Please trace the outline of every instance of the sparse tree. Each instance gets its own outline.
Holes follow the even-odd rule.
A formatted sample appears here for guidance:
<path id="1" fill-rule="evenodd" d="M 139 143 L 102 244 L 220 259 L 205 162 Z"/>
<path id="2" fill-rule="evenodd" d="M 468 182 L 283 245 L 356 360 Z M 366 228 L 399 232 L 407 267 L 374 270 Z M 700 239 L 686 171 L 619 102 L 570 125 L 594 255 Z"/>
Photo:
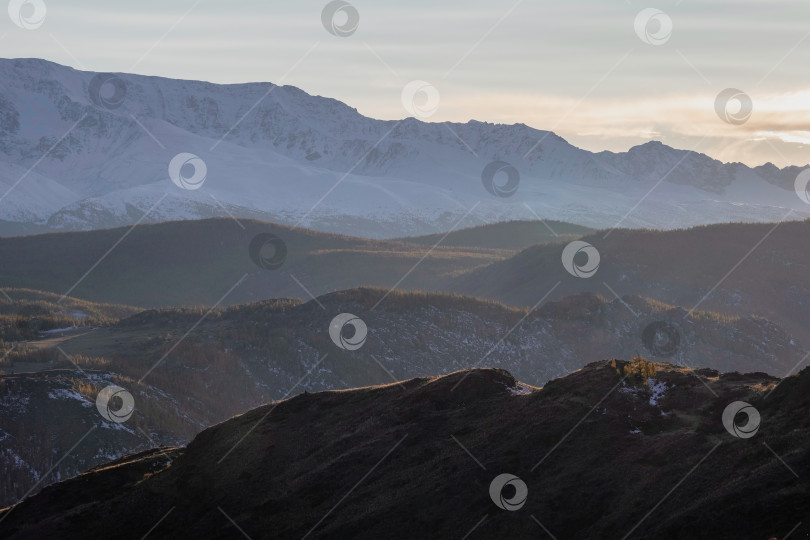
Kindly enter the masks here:
<path id="1" fill-rule="evenodd" d="M 632 379 L 634 383 L 638 383 L 647 384 L 648 380 L 654 377 L 656 372 L 655 364 L 646 360 L 640 356 L 635 356 L 630 363 L 625 366 L 624 371 L 628 379 Z"/>

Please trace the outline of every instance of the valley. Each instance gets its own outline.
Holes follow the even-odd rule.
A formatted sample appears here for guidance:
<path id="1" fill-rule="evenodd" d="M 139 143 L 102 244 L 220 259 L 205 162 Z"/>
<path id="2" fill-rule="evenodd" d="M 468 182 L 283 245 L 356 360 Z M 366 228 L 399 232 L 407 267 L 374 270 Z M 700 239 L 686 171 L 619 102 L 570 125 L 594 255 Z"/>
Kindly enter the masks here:
<path id="1" fill-rule="evenodd" d="M 705 367 L 723 371 L 764 372 L 778 377 L 793 373 L 806 359 L 804 350 L 778 325 L 759 317 L 735 317 L 698 311 L 684 321 L 685 310 L 638 296 L 612 300 L 588 292 L 548 302 L 531 311 L 459 295 L 360 288 L 328 294 L 312 300 L 272 300 L 215 308 L 169 308 L 146 310 L 81 303 L 87 313 L 117 312 L 121 319 L 77 319 L 88 328 L 27 341 L 7 340 L 5 372 L 0 378 L 0 430 L 5 444 L 0 466 L 4 472 L 3 502 L 12 503 L 33 488 L 80 473 L 107 460 L 162 444 L 183 444 L 202 430 L 253 407 L 301 393 L 389 384 L 431 373 L 442 374 L 484 366 L 506 369 L 534 387 L 581 368 L 595 358 L 628 358 L 638 354 L 692 368 Z M 95 395 L 110 383 L 126 389 L 134 397 L 135 413 L 125 425 L 102 420 L 94 406 Z M 330 320 L 340 313 L 353 313 L 364 321 L 369 333 L 359 351 L 342 350 L 329 336 Z M 63 328 L 66 322 L 56 317 L 63 307 L 44 301 L 58 296 L 11 288 L 7 294 L 41 302 L 38 318 Z M 677 340 L 661 347 L 645 338 L 647 330 L 662 324 L 676 332 Z M 74 444 L 77 432 L 90 435 L 51 470 L 53 461 Z M 17 303 L 17 311 L 30 311 L 29 304 Z"/>
<path id="2" fill-rule="evenodd" d="M 10 0 L 0 28 L 0 336 L 0 540 L 81 539 L 444 539 L 810 540 L 810 193 L 807 5 L 710 0 L 645 7 L 629 2 L 354 2 L 134 2 Z"/>

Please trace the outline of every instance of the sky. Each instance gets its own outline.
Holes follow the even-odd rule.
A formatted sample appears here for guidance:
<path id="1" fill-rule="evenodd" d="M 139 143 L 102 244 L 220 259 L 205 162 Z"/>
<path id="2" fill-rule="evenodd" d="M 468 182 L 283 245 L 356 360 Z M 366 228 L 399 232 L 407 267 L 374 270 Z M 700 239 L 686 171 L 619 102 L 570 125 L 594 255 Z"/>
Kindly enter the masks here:
<path id="1" fill-rule="evenodd" d="M 807 165 L 810 158 L 810 1 L 662 0 L 653 4 L 636 0 L 499 0 L 387 1 L 353 0 L 341 10 L 322 0 L 140 0 L 136 2 L 101 0 L 10 0 L 8 17 L 0 17 L 0 57 L 38 57 L 85 70 L 136 73 L 226 83 L 265 81 L 296 86 L 309 93 L 339 99 L 370 117 L 393 120 L 413 115 L 413 101 L 403 100 L 403 90 L 414 80 L 430 85 L 430 94 L 418 93 L 415 100 L 431 99 L 421 119 L 433 122 L 478 120 L 499 123 L 521 123 L 555 132 L 575 145 L 594 151 L 621 151 L 654 139 L 675 147 L 703 152 L 722 161 Z M 335 16 L 322 17 L 331 6 Z"/>

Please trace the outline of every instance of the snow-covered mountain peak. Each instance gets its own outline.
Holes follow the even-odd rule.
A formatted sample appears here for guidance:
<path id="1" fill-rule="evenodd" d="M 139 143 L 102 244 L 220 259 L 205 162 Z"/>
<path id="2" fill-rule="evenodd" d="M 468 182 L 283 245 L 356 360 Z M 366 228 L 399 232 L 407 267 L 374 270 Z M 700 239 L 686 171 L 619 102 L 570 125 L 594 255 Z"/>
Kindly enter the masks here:
<path id="1" fill-rule="evenodd" d="M 621 225 L 669 228 L 722 221 L 776 221 L 789 206 L 800 216 L 810 211 L 791 190 L 798 168 L 779 169 L 769 164 L 752 169 L 742 164 L 725 164 L 699 153 L 675 149 L 655 140 L 621 153 L 584 151 L 555 134 L 520 123 L 509 125 L 472 120 L 465 123 L 427 122 L 413 118 L 386 121 L 365 117 L 352 107 L 334 99 L 310 95 L 301 89 L 264 82 L 225 85 L 131 74 L 102 74 L 81 71 L 38 59 L 0 60 L 0 198 L 0 219 L 55 228 L 90 228 L 133 223 L 166 193 L 172 193 L 145 220 L 184 219 L 231 213 L 356 235 L 393 236 L 440 231 L 451 226 L 478 202 L 476 209 L 460 226 L 537 216 L 611 228 L 627 214 Z M 203 187 L 193 193 L 177 188 L 168 178 L 168 163 L 182 151 L 199 156 L 209 171 Z M 492 160 L 514 167 L 520 182 L 510 197 L 493 196 L 481 176 Z"/>

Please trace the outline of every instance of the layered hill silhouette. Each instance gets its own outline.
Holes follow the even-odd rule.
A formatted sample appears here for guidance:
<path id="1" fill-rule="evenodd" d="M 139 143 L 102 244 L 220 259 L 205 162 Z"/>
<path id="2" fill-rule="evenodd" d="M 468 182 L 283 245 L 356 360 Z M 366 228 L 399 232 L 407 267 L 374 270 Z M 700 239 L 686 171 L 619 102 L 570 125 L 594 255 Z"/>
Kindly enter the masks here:
<path id="1" fill-rule="evenodd" d="M 251 220 L 234 221 L 228 218 L 175 222 L 96 231 L 57 233 L 0 239 L 0 275 L 4 286 L 39 289 L 100 302 L 109 302 L 148 307 L 191 305 L 214 305 L 240 278 L 245 280 L 222 301 L 227 305 L 271 298 L 292 297 L 309 299 L 309 293 L 316 295 L 361 286 L 372 286 L 435 290 L 438 284 L 463 271 L 508 257 L 519 250 L 541 242 L 572 240 L 592 230 L 567 223 L 514 222 L 480 227 L 448 234 L 441 243 L 432 237 L 383 241 L 333 235 Z M 274 235 L 286 249 L 285 255 L 270 269 L 257 266 L 250 253 L 251 242 L 260 234 Z"/>
<path id="2" fill-rule="evenodd" d="M 0 504 L 11 504 L 54 481 L 73 476 L 122 455 L 164 444 L 183 445 L 205 428 L 261 404 L 299 393 L 379 385 L 484 366 L 504 368 L 529 385 L 541 386 L 598 358 L 643 356 L 684 366 L 785 376 L 805 366 L 804 324 L 810 310 L 810 289 L 802 288 L 810 259 L 796 239 L 810 232 L 810 222 L 752 225 L 732 224 L 665 232 L 622 230 L 598 232 L 564 223 L 516 222 L 455 231 L 446 235 L 379 241 L 332 235 L 249 220 L 215 219 L 144 225 L 135 228 L 40 235 L 0 240 L 0 269 L 5 287 L 0 302 L 0 438 L 5 446 L 0 454 Z M 113 383 L 131 391 L 137 405 L 132 419 L 123 426 L 100 419 L 93 402 L 101 389 Z M 595 276 L 585 280 L 566 273 L 560 255 L 567 242 L 581 238 L 598 248 L 602 261 Z M 330 321 L 339 313 L 351 313 L 365 321 L 369 334 L 362 348 L 353 352 L 336 347 L 328 332 Z M 284 265 L 262 269 L 250 254 L 251 241 L 269 233 L 286 247 Z M 142 311 L 138 306 L 198 305 Z M 84 432 L 88 437 L 60 460 Z M 367 282 L 382 287 L 352 289 Z M 53 292 L 7 287 L 39 287 Z"/>
<path id="3" fill-rule="evenodd" d="M 806 344 L 806 321 L 810 320 L 810 288 L 805 277 L 810 271 L 810 253 L 800 239 L 810 237 L 810 221 L 773 224 L 726 224 L 663 232 L 638 230 L 601 231 L 582 238 L 598 250 L 600 257 L 599 269 L 593 277 L 585 279 L 571 276 L 561 264 L 562 245 L 533 246 L 506 260 L 461 275 L 446 287 L 456 292 L 490 298 L 516 306 L 530 306 L 554 288 L 549 297 L 554 299 L 586 291 L 609 295 L 637 295 L 655 298 L 666 303 L 683 307 L 688 311 L 703 309 L 731 315 L 759 315 L 780 324 L 798 341 Z"/>
<path id="4" fill-rule="evenodd" d="M 518 251 L 540 243 L 557 243 L 573 240 L 594 232 L 592 228 L 570 223 L 549 220 L 541 221 L 527 221 L 512 221 L 453 230 L 446 233 L 400 238 L 402 242 L 413 245 L 420 245 L 425 247 L 440 246 L 447 246 L 459 248 L 482 248 Z"/>
<path id="5" fill-rule="evenodd" d="M 552 300 L 588 291 L 609 297 L 635 295 L 654 299 L 692 311 L 707 310 L 731 316 L 762 316 L 782 326 L 800 343 L 810 316 L 810 287 L 804 286 L 810 267 L 810 254 L 797 239 L 810 236 L 810 221 L 769 224 L 722 224 L 675 231 L 619 230 L 595 232 L 567 224 L 550 224 L 560 229 L 553 234 L 540 222 L 520 222 L 452 232 L 441 242 L 435 237 L 381 241 L 338 236 L 247 220 L 242 230 L 233 220 L 217 219 L 136 226 L 122 241 L 127 228 L 0 239 L 0 273 L 6 286 L 41 289 L 94 301 L 152 307 L 184 305 L 227 305 L 280 297 L 305 299 L 334 291 L 364 286 L 456 293 L 493 299 L 516 307 L 531 307 L 546 294 Z M 592 278 L 582 279 L 567 273 L 561 261 L 562 249 L 580 235 L 600 252 L 600 268 Z M 250 257 L 250 242 L 260 233 L 271 233 L 283 241 L 287 253 L 282 265 L 270 271 L 257 266 Z"/>
<path id="6" fill-rule="evenodd" d="M 317 301 L 275 300 L 216 309 L 198 308 L 150 310 L 131 315 L 131 308 L 118 307 L 122 320 L 97 320 L 94 325 L 44 334 L 37 340 L 5 342 L 8 361 L 0 378 L 0 434 L 5 448 L 0 455 L 0 504 L 12 504 L 28 493 L 60 478 L 72 476 L 121 455 L 162 444 L 186 442 L 203 429 L 266 402 L 299 393 L 376 385 L 482 366 L 502 367 L 530 385 L 541 386 L 600 357 L 628 358 L 638 354 L 691 367 L 705 366 L 724 371 L 766 372 L 779 377 L 795 372 L 805 354 L 779 326 L 757 317 L 734 318 L 698 311 L 684 324 L 683 309 L 638 297 L 610 300 L 595 294 L 582 294 L 546 304 L 531 312 L 469 297 L 437 294 L 391 292 L 381 289 L 365 288 L 323 295 Z M 100 391 L 111 383 L 127 389 L 135 400 L 133 417 L 124 425 L 107 422 L 97 413 L 95 401 Z M 358 350 L 341 349 L 328 333 L 332 319 L 343 312 L 362 318 L 367 328 L 366 340 Z M 68 300 L 37 316 L 41 320 L 54 320 Z M 34 293 L 13 289 L 9 295 L 34 297 Z M 88 437 L 60 460 L 84 433 Z M 33 319 L 25 319 L 25 328 L 36 326 Z"/>
<path id="7" fill-rule="evenodd" d="M 784 540 L 810 537 L 810 338 L 806 337 L 810 311 L 810 210 L 801 183 L 806 166 L 744 165 L 650 141 L 623 152 L 589 152 L 530 125 L 369 119 L 347 104 L 274 83 L 221 84 L 119 73 L 93 73 L 37 59 L 0 59 L 0 473 L 0 538 L 387 538 L 574 538 L 665 538 Z"/>
<path id="8" fill-rule="evenodd" d="M 805 449 L 810 440 L 810 370 L 782 380 L 762 374 L 721 373 L 708 369 L 691 371 L 668 364 L 646 365 L 646 382 L 622 360 L 597 362 L 539 389 L 520 382 L 502 369 L 479 369 L 373 387 L 306 394 L 263 406 L 203 431 L 186 447 L 160 448 L 125 457 L 55 485 L 0 513 L 0 538 L 143 538 L 232 538 L 241 535 L 253 538 L 514 538 L 518 537 L 775 539 L 807 535 L 808 484 L 804 477 L 810 463 Z M 759 414 L 755 430 L 737 410 L 739 402 Z"/>

